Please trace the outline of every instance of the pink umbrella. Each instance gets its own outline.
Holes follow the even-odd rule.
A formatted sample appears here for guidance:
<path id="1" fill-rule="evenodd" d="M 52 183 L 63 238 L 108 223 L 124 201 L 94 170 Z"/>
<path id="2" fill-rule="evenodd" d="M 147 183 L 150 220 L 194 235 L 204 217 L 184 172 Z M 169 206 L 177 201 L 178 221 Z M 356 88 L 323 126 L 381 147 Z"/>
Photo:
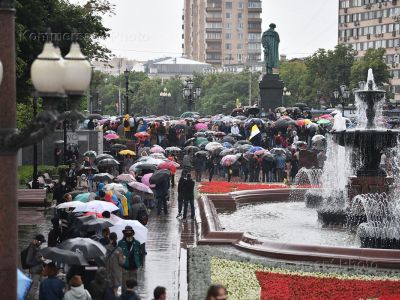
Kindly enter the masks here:
<path id="1" fill-rule="evenodd" d="M 118 181 L 121 182 L 130 183 L 128 182 L 136 181 L 135 177 L 131 174 L 120 174 L 117 178 Z"/>
<path id="2" fill-rule="evenodd" d="M 169 170 L 174 173 L 176 172 L 176 170 L 177 166 L 176 166 L 177 164 L 179 168 L 180 165 L 172 161 L 166 161 L 158 165 L 158 168 L 159 170 L 164 169 Z"/>
<path id="3" fill-rule="evenodd" d="M 268 151 L 265 150 L 259 150 L 255 152 L 254 155 L 258 156 L 263 155 Z"/>
<path id="4" fill-rule="evenodd" d="M 238 158 L 236 155 L 228 155 L 222 158 L 220 163 L 222 163 L 220 164 L 226 167 L 231 166 L 235 163 L 237 162 Z"/>
<path id="5" fill-rule="evenodd" d="M 149 181 L 153 174 L 154 173 L 147 173 L 149 174 L 145 174 L 143 177 L 142 175 L 141 182 L 148 187 L 153 188 L 151 187 L 155 187 L 155 185 L 150 184 L 150 182 Z"/>
<path id="6" fill-rule="evenodd" d="M 206 124 L 202 123 L 197 123 L 195 126 L 196 131 L 208 130 L 208 126 Z"/>
<path id="7" fill-rule="evenodd" d="M 318 118 L 321 119 L 326 119 L 330 120 L 333 119 L 332 115 L 328 114 L 324 114 L 326 115 L 322 115 Z"/>
<path id="8" fill-rule="evenodd" d="M 152 153 L 165 153 L 165 150 L 160 146 L 156 145 L 154 146 L 150 149 L 151 154 Z"/>
<path id="9" fill-rule="evenodd" d="M 108 140 L 112 140 L 119 139 L 119 135 L 115 134 L 108 134 L 104 136 L 104 139 Z"/>
<path id="10" fill-rule="evenodd" d="M 142 183 L 138 182 L 134 181 L 136 182 L 132 182 L 128 184 L 131 187 L 136 190 L 147 193 L 152 194 L 153 194 L 153 192 L 149 187 Z"/>

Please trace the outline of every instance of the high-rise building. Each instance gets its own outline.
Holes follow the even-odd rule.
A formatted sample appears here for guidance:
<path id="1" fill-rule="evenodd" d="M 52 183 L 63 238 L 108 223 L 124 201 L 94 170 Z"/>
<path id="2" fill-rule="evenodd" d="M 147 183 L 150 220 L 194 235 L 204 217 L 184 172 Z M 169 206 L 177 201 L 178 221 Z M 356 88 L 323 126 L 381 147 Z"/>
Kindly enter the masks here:
<path id="1" fill-rule="evenodd" d="M 400 3 L 396 0 L 339 0 L 339 26 L 338 35 L 339 43 L 350 44 L 356 52 L 358 57 L 362 57 L 368 48 L 386 48 L 386 53 L 384 58 L 390 67 L 390 71 L 393 76 L 391 83 L 392 90 L 395 95 L 395 100 L 400 101 L 400 29 Z"/>
<path id="2" fill-rule="evenodd" d="M 261 40 L 262 30 L 261 26 L 262 22 L 261 16 L 262 6 L 261 0 L 184 0 L 183 23 L 183 39 L 182 50 L 185 57 L 202 62 L 206 62 L 216 66 L 223 66 L 243 64 L 251 65 L 261 60 Z"/>

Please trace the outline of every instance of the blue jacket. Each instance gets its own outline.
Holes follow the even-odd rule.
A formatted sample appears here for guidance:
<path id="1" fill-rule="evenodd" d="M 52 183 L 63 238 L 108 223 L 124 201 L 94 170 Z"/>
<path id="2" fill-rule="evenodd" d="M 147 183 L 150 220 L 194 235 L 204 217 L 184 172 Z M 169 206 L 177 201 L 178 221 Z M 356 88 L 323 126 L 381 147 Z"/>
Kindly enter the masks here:
<path id="1" fill-rule="evenodd" d="M 284 156 L 280 155 L 279 155 L 277 156 L 276 156 L 275 160 L 276 164 L 276 168 L 279 169 L 285 169 L 286 164 L 286 160 Z"/>
<path id="2" fill-rule="evenodd" d="M 65 284 L 61 279 L 54 277 L 48 277 L 48 278 L 42 281 L 40 285 L 39 292 L 39 300 L 62 300 L 64 295 L 64 292 Z"/>

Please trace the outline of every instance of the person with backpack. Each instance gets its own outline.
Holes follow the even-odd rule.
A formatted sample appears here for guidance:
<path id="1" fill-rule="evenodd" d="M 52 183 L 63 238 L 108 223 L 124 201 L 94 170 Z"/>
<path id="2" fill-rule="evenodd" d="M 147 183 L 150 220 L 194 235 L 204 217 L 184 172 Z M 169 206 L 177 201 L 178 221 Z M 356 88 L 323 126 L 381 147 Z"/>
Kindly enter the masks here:
<path id="1" fill-rule="evenodd" d="M 43 271 L 43 264 L 44 260 L 40 252 L 40 248 L 43 243 L 46 242 L 45 237 L 41 234 L 35 235 L 35 237 L 27 248 L 21 252 L 21 263 L 23 269 L 29 269 L 29 273 L 32 280 L 32 283 L 30 291 L 28 295 L 28 299 L 35 299 L 37 292 L 38 294 L 39 284 L 41 279 L 41 275 Z"/>
<path id="2" fill-rule="evenodd" d="M 134 238 L 135 232 L 131 226 L 126 226 L 124 230 L 122 231 L 124 236 L 123 239 L 118 242 L 118 247 L 121 248 L 123 254 L 126 258 L 124 264 L 121 266 L 123 267 L 122 272 L 122 282 L 125 283 L 128 279 L 132 278 L 136 280 L 137 278 L 137 271 L 142 265 L 142 249 L 140 243 Z M 122 290 L 124 293 L 127 287 L 123 283 Z"/>
<path id="3" fill-rule="evenodd" d="M 110 243 L 104 247 L 107 249 L 106 259 L 105 263 L 109 281 L 115 295 L 117 295 L 118 288 L 122 285 L 122 266 L 125 262 L 125 258 L 122 252 L 122 249 L 118 247 L 117 242 L 117 235 L 114 231 L 109 235 Z"/>

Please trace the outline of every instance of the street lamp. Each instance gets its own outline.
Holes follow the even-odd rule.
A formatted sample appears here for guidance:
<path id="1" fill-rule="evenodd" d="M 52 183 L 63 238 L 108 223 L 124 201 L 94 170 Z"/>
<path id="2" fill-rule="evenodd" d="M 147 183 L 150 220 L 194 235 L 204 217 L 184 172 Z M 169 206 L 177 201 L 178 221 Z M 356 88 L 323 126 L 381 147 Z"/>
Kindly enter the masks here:
<path id="1" fill-rule="evenodd" d="M 200 97 L 201 95 L 201 88 L 199 87 L 194 88 L 194 82 L 190 78 L 185 81 L 185 86 L 183 90 L 183 97 L 186 99 L 187 103 L 188 111 L 192 111 L 192 107 Z"/>
<path id="2" fill-rule="evenodd" d="M 129 115 L 129 83 L 130 71 L 126 68 L 125 72 L 124 70 L 125 82 L 125 114 Z"/>
<path id="3" fill-rule="evenodd" d="M 171 94 L 172 93 L 168 92 L 167 88 L 164 88 L 162 92 L 160 92 L 160 98 L 163 103 L 163 113 L 164 115 L 168 114 L 166 112 L 166 104 L 167 100 L 171 98 Z"/>
<path id="4" fill-rule="evenodd" d="M 289 91 L 288 91 L 287 87 L 284 87 L 283 92 L 282 103 L 282 107 L 285 107 L 285 97 L 289 97 L 291 96 L 291 92 Z"/>
<path id="5" fill-rule="evenodd" d="M 350 92 L 345 84 L 340 86 L 341 96 L 342 114 L 344 117 L 345 106 L 348 101 L 350 97 Z"/>
<path id="6" fill-rule="evenodd" d="M 337 90 L 336 89 L 333 93 L 335 99 L 335 103 L 337 103 L 339 98 L 339 91 Z"/>

